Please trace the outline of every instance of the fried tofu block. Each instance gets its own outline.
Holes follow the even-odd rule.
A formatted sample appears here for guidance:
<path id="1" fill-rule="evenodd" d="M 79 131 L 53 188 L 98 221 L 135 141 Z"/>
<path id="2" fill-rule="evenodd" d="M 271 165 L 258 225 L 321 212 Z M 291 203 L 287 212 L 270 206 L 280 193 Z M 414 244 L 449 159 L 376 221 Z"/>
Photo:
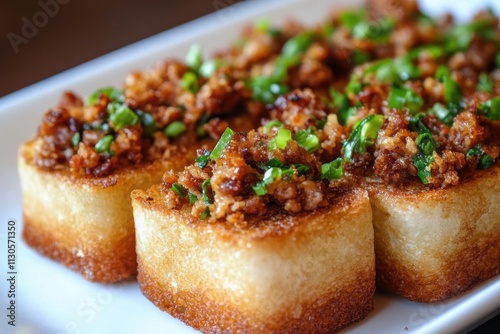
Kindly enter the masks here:
<path id="1" fill-rule="evenodd" d="M 312 211 L 294 215 L 275 210 L 249 221 L 247 226 L 239 228 L 225 222 L 209 223 L 196 219 L 188 212 L 165 208 L 159 187 L 153 187 L 147 191 L 136 191 L 132 193 L 135 223 L 139 272 L 138 278 L 143 294 L 160 308 L 195 328 L 207 333 L 332 333 L 364 318 L 373 307 L 372 303 L 375 286 L 372 215 L 367 193 L 360 190 L 347 190 L 334 195 L 329 206 Z"/>
<path id="2" fill-rule="evenodd" d="M 43 254 L 82 274 L 86 280 L 105 283 L 118 281 L 136 275 L 137 271 L 135 248 L 135 233 L 130 196 L 131 190 L 148 187 L 160 181 L 165 170 L 169 168 L 174 169 L 183 159 L 179 157 L 169 162 L 156 162 L 132 168 L 124 168 L 106 177 L 96 178 L 72 176 L 69 170 L 49 171 L 28 163 L 31 150 L 29 141 L 20 148 L 18 164 L 23 200 L 23 237 L 27 244 Z"/>
<path id="3" fill-rule="evenodd" d="M 500 169 L 499 164 L 487 170 L 478 172 L 475 179 L 465 180 L 453 188 L 418 191 L 392 189 L 383 185 L 371 186 L 370 196 L 373 212 L 378 285 L 383 289 L 415 301 L 430 302 L 446 299 L 471 288 L 476 284 L 500 273 Z"/>

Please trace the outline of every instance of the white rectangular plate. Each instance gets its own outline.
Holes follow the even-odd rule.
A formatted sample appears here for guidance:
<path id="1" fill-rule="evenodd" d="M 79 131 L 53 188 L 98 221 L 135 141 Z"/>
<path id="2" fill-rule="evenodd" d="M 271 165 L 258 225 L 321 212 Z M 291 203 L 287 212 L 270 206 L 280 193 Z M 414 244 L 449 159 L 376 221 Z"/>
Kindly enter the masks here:
<path id="1" fill-rule="evenodd" d="M 75 273 L 27 248 L 20 238 L 22 224 L 21 213 L 21 197 L 16 167 L 17 147 L 34 133 L 44 111 L 55 105 L 63 90 L 73 90 L 84 96 L 97 88 L 111 85 L 120 86 L 127 73 L 135 69 L 143 69 L 166 57 L 183 58 L 191 44 L 199 43 L 208 56 L 214 50 L 223 48 L 236 38 L 242 27 L 263 15 L 271 18 L 277 26 L 287 18 L 295 18 L 307 24 L 319 23 L 334 6 L 359 5 L 363 0 L 341 0 L 336 2 L 324 0 L 252 1 L 232 6 L 225 6 L 232 1 L 213 1 L 217 11 L 213 14 L 134 44 L 48 79 L 0 99 L 0 263 L 1 272 L 0 279 L 0 333 L 191 333 L 197 332 L 158 309 L 141 295 L 138 284 L 134 281 L 112 285 L 104 285 L 89 283 Z M 375 310 L 363 321 L 347 329 L 345 333 L 450 333 L 466 331 L 500 309 L 500 275 L 459 297 L 443 303 L 421 304 L 379 293 L 375 296 Z M 17 222 L 17 265 L 16 327 L 7 326 L 6 257 L 6 242 L 7 222 L 12 219 Z M 499 11 L 500 5 L 499 1 L 443 1 L 437 4 L 430 0 L 422 1 L 423 8 L 430 14 L 438 14 L 449 9 L 461 18 L 467 18 L 476 10 L 487 4 Z"/>

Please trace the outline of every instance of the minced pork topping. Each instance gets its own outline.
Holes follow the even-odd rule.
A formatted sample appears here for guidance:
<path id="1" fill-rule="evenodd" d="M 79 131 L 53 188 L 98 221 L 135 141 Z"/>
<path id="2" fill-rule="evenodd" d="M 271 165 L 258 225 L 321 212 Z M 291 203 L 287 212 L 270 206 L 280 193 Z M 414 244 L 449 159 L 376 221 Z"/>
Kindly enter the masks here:
<path id="1" fill-rule="evenodd" d="M 199 149 L 197 161 L 178 174 L 167 173 L 162 183 L 169 208 L 179 208 L 189 205 L 193 215 L 206 219 L 244 220 L 244 216 L 260 214 L 269 204 L 293 213 L 325 206 L 328 191 L 364 176 L 396 186 L 420 183 L 429 188 L 444 188 L 456 185 L 462 180 L 494 165 L 500 153 L 500 39 L 499 20 L 489 9 L 479 13 L 469 22 L 457 24 L 450 15 L 433 19 L 419 11 L 416 1 L 371 0 L 365 8 L 337 13 L 313 29 L 292 21 L 277 29 L 268 19 L 261 19 L 243 32 L 241 39 L 208 59 L 203 59 L 201 49 L 194 44 L 184 60 L 166 60 L 150 71 L 133 73 L 126 78 L 123 90 L 105 88 L 97 91 L 84 100 L 71 93 L 66 93 L 57 107 L 45 114 L 35 141 L 32 163 L 44 169 L 68 169 L 76 176 L 104 176 L 123 166 L 136 165 L 164 158 L 166 150 L 196 143 L 206 137 L 218 143 L 212 151 Z M 246 133 L 229 129 L 230 121 L 248 115 L 262 126 Z"/>

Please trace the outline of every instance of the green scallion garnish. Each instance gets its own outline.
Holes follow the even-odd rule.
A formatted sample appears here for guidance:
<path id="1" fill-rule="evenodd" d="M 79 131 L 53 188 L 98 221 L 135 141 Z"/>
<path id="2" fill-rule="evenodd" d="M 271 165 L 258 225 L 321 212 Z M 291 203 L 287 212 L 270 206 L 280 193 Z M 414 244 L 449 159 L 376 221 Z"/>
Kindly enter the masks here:
<path id="1" fill-rule="evenodd" d="M 282 128 L 279 128 L 276 136 L 270 141 L 268 146 L 269 150 L 274 150 L 279 149 L 283 150 L 286 146 L 288 141 L 292 140 L 292 138 L 291 131 L 285 128 L 281 127 Z"/>
<path id="2" fill-rule="evenodd" d="M 139 117 L 141 124 L 143 128 L 143 134 L 147 137 L 152 137 L 153 133 L 157 131 L 159 128 L 158 124 L 157 124 L 152 115 L 141 110 L 136 110 L 135 112 Z"/>
<path id="3" fill-rule="evenodd" d="M 210 185 L 210 179 L 205 179 L 202 184 L 202 201 L 206 203 L 207 204 L 211 204 L 211 199 L 208 194 L 208 188 Z"/>
<path id="4" fill-rule="evenodd" d="M 491 120 L 498 121 L 500 120 L 500 97 L 495 97 L 483 103 L 479 104 L 478 108 L 485 116 L 487 118 Z"/>
<path id="5" fill-rule="evenodd" d="M 309 153 L 313 152 L 319 149 L 320 145 L 319 143 L 319 139 L 314 133 L 314 129 L 310 128 L 306 130 L 301 130 L 296 133 L 294 137 L 294 140 Z"/>
<path id="6" fill-rule="evenodd" d="M 76 132 L 72 137 L 71 141 L 73 146 L 76 147 L 78 146 L 81 139 L 81 136 L 79 132 Z"/>
<path id="7" fill-rule="evenodd" d="M 479 76 L 477 88 L 478 90 L 483 92 L 492 93 L 494 85 L 493 81 L 489 76 L 487 73 L 481 73 Z"/>
<path id="8" fill-rule="evenodd" d="M 95 151 L 99 153 L 109 153 L 111 144 L 113 142 L 114 138 L 112 135 L 105 135 L 107 136 L 103 136 L 96 144 L 95 147 Z"/>
<path id="9" fill-rule="evenodd" d="M 202 64 L 203 63 L 203 59 L 200 45 L 194 44 L 190 47 L 185 59 L 186 63 L 193 71 L 197 72 Z"/>
<path id="10" fill-rule="evenodd" d="M 411 114 L 417 113 L 420 110 L 424 103 L 424 101 L 422 97 L 410 88 L 403 87 L 393 86 L 390 91 L 388 99 L 388 106 L 391 108 L 401 109 L 406 108 L 410 111 Z"/>
<path id="11" fill-rule="evenodd" d="M 165 128 L 164 133 L 167 137 L 175 138 L 181 135 L 186 132 L 186 125 L 181 121 L 175 121 L 171 123 Z"/>
<path id="12" fill-rule="evenodd" d="M 198 91 L 199 87 L 198 78 L 196 74 L 190 71 L 188 71 L 182 76 L 180 86 L 186 91 L 194 94 Z"/>
<path id="13" fill-rule="evenodd" d="M 226 64 L 226 62 L 222 59 L 211 59 L 213 60 L 208 60 L 204 62 L 203 63 L 199 69 L 199 71 L 200 75 L 206 78 L 208 78 L 212 76 L 217 70 Z"/>
<path id="14" fill-rule="evenodd" d="M 122 103 L 125 101 L 125 97 L 123 93 L 119 90 L 115 88 L 111 87 L 107 87 L 105 88 L 99 89 L 95 91 L 90 95 L 86 98 L 85 103 L 87 105 L 94 105 L 98 103 L 102 95 L 106 96 L 110 101 L 111 102 L 117 102 Z"/>
<path id="15" fill-rule="evenodd" d="M 275 120 L 274 120 L 267 122 L 264 126 L 264 132 L 265 134 L 269 133 L 270 129 L 274 127 L 275 127 L 279 128 L 283 126 L 283 123 L 279 121 Z"/>
<path id="16" fill-rule="evenodd" d="M 186 189 L 181 185 L 177 183 L 173 183 L 170 189 L 179 196 L 183 198 L 185 198 L 187 197 L 186 193 Z"/>
<path id="17" fill-rule="evenodd" d="M 138 124 L 140 120 L 138 115 L 134 111 L 124 104 L 114 102 L 107 105 L 107 109 L 110 116 L 109 117 L 111 122 L 114 126 L 115 130 L 119 130 L 127 126 L 130 126 Z"/>
<path id="18" fill-rule="evenodd" d="M 358 153 L 362 154 L 366 152 L 366 147 L 373 145 L 378 135 L 378 133 L 383 124 L 384 120 L 384 116 L 380 115 L 369 115 L 358 124 L 353 130 L 348 140 L 344 142 L 343 146 L 344 154 L 344 160 L 349 162 L 352 158 L 353 153 Z"/>
<path id="19" fill-rule="evenodd" d="M 283 175 L 283 171 L 281 168 L 277 167 L 272 167 L 268 169 L 265 171 L 262 181 L 258 182 L 253 188 L 254 192 L 259 196 L 263 196 L 263 195 L 267 194 L 267 186 L 277 180 L 281 179 L 282 175 Z"/>
<path id="20" fill-rule="evenodd" d="M 478 156 L 479 158 L 478 164 L 478 168 L 482 170 L 486 169 L 492 166 L 495 162 L 495 161 L 490 155 L 483 151 L 482 147 L 479 145 L 467 151 L 466 156 L 467 157 L 474 156 Z"/>
<path id="21" fill-rule="evenodd" d="M 430 166 L 434 161 L 433 155 L 437 147 L 437 143 L 431 134 L 427 133 L 421 133 L 417 138 L 416 144 L 418 148 L 418 152 L 414 159 L 414 165 L 417 169 L 417 174 L 423 183 L 426 184 L 428 183 L 428 177 L 431 176 Z"/>
<path id="22" fill-rule="evenodd" d="M 338 158 L 329 163 L 326 163 L 322 165 L 321 177 L 328 180 L 339 179 L 342 177 L 343 173 L 343 162 L 342 158 Z"/>
<path id="23" fill-rule="evenodd" d="M 314 39 L 314 36 L 312 32 L 304 32 L 295 36 L 287 41 L 284 45 L 281 52 L 282 56 L 293 56 L 298 55 L 306 51 L 312 43 Z"/>
<path id="24" fill-rule="evenodd" d="M 194 194 L 190 191 L 189 190 L 188 195 L 189 203 L 192 205 L 196 203 L 198 200 L 198 198 L 196 194 Z"/>
<path id="25" fill-rule="evenodd" d="M 226 147 L 228 146 L 234 135 L 234 131 L 229 128 L 226 128 L 226 129 L 221 136 L 221 137 L 210 154 L 210 159 L 215 161 L 217 159 L 221 156 Z"/>
<path id="26" fill-rule="evenodd" d="M 202 213 L 200 217 L 201 220 L 205 220 L 206 219 L 210 216 L 210 212 L 209 207 L 205 207 L 205 209 Z"/>
<path id="27" fill-rule="evenodd" d="M 204 150 L 202 154 L 195 159 L 195 161 L 198 167 L 201 169 L 205 168 L 206 164 L 207 165 L 210 158 L 210 156 L 211 152 L 207 150 Z"/>

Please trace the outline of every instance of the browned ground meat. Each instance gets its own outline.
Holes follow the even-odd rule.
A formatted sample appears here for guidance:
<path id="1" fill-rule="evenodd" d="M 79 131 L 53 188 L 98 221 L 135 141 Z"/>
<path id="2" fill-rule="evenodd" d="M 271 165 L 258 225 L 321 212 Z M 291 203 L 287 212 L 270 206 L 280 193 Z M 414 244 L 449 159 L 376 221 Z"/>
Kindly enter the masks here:
<path id="1" fill-rule="evenodd" d="M 308 152 L 291 139 L 283 149 L 272 149 L 268 147 L 278 131 L 276 127 L 265 134 L 262 127 L 258 132 L 253 130 L 248 133 L 235 133 L 231 141 L 227 146 L 221 156 L 214 160 L 210 159 L 206 166 L 192 165 L 186 167 L 184 171 L 176 175 L 169 173 L 163 178 L 163 188 L 167 195 L 167 207 L 179 209 L 190 202 L 188 196 L 173 195 L 172 187 L 181 186 L 185 194 L 195 195 L 197 199 L 191 208 L 191 213 L 196 217 L 202 217 L 203 213 L 206 209 L 210 214 L 210 220 L 215 220 L 223 218 L 231 222 L 243 223 L 245 215 L 260 215 L 266 213 L 266 205 L 273 205 L 292 213 L 304 210 L 313 210 L 327 204 L 325 195 L 328 191 L 328 186 L 326 181 L 321 180 L 321 163 L 313 154 Z M 258 194 L 254 189 L 262 180 L 264 175 L 269 168 L 270 161 L 278 159 L 286 168 L 287 172 L 266 185 L 266 194 Z M 299 172 L 298 168 L 299 164 L 308 168 L 307 173 Z M 199 156 L 203 156 L 206 152 L 199 150 Z M 203 186 L 205 179 L 208 185 Z"/>
<path id="2" fill-rule="evenodd" d="M 123 91 L 106 89 L 98 92 L 85 101 L 71 93 L 66 93 L 56 107 L 45 114 L 34 142 L 33 164 L 46 169 L 66 169 L 78 176 L 103 177 L 125 166 L 132 166 L 170 157 L 176 151 L 209 138 L 214 144 L 230 124 L 239 124 L 246 131 L 260 124 L 265 125 L 254 131 L 236 134 L 222 156 L 201 169 L 195 165 L 188 166 L 180 175 L 166 174 L 163 184 L 169 207 L 180 208 L 189 201 L 171 192 L 172 185 L 177 182 L 199 199 L 190 207 L 193 214 L 199 216 L 209 210 L 211 219 L 224 218 L 239 225 L 247 214 L 260 214 L 268 204 L 292 212 L 312 209 L 324 205 L 329 182 L 324 179 L 324 169 L 336 159 L 347 183 L 360 176 L 374 177 L 397 187 L 419 182 L 430 188 L 454 186 L 477 170 L 490 167 L 500 155 L 500 39 L 499 20 L 489 11 L 480 12 L 471 23 L 456 25 L 450 15 L 434 20 L 419 12 L 416 0 L 369 0 L 367 10 L 338 11 L 327 21 L 311 29 L 291 20 L 279 28 L 264 20 L 246 28 L 240 41 L 206 60 L 194 47 L 184 61 L 169 59 L 149 70 L 132 73 L 126 78 Z M 274 159 L 283 163 L 279 170 L 293 170 L 286 181 L 274 181 L 267 185 L 265 194 L 257 195 L 254 188 L 263 178 L 266 164 Z M 269 149 L 268 145 L 282 128 L 289 130 L 292 137 L 283 149 Z M 292 165 L 308 167 L 308 172 L 302 175 Z M 208 179 L 210 183 L 203 192 L 203 182 Z M 274 122 L 275 127 L 265 127 L 268 121 Z M 200 200 L 204 192 L 207 198 Z"/>

